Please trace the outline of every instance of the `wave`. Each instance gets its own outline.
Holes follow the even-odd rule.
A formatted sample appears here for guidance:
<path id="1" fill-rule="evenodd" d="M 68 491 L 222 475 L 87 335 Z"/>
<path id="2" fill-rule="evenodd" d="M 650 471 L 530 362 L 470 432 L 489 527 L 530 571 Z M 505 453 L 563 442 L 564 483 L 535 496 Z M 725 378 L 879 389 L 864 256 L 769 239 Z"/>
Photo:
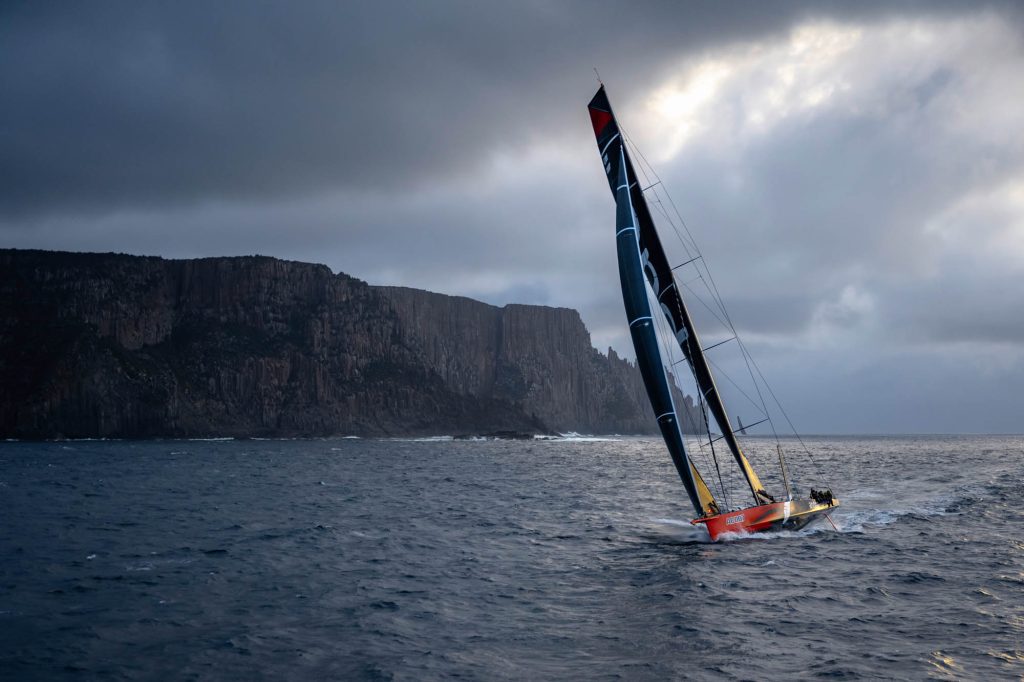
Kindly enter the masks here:
<path id="1" fill-rule="evenodd" d="M 535 435 L 533 440 L 540 440 L 558 442 L 618 442 L 623 439 L 613 436 L 597 436 L 580 434 L 576 432 L 567 432 L 567 433 L 555 435 Z"/>
<path id="2" fill-rule="evenodd" d="M 877 503 L 886 499 L 886 495 L 875 491 L 853 492 L 845 496 L 845 501 L 863 500 L 871 505 L 867 508 L 857 508 L 856 504 L 846 507 L 841 507 L 834 513 L 842 532 L 864 532 L 868 529 L 887 526 L 909 517 L 939 517 L 957 514 L 964 507 L 972 504 L 985 496 L 988 491 L 981 485 L 973 484 L 959 487 L 945 494 L 917 497 L 909 496 L 899 500 L 902 504 L 886 507 Z"/>
<path id="3" fill-rule="evenodd" d="M 666 518 L 649 518 L 652 522 L 671 527 L 671 529 L 663 529 L 666 535 L 674 542 L 678 542 L 683 544 L 698 543 L 711 543 L 710 537 L 705 526 L 701 525 L 693 525 L 688 521 Z M 664 537 L 655 537 L 656 540 L 664 540 Z"/>
<path id="4" fill-rule="evenodd" d="M 954 513 L 946 510 L 945 506 L 941 507 L 933 507 L 929 505 L 923 505 L 886 509 L 838 510 L 835 514 L 841 532 L 863 533 L 869 528 L 885 527 L 907 517 L 921 517 L 942 516 Z"/>
<path id="5" fill-rule="evenodd" d="M 551 442 L 620 442 L 623 438 L 612 436 L 596 436 L 580 434 L 575 432 L 569 432 L 564 434 L 550 435 L 536 434 L 522 438 L 503 437 L 499 435 L 456 436 L 448 435 L 417 437 L 397 437 L 385 439 L 400 442 L 435 442 L 464 441 L 471 442 L 494 441 L 510 441 L 527 440 Z"/>

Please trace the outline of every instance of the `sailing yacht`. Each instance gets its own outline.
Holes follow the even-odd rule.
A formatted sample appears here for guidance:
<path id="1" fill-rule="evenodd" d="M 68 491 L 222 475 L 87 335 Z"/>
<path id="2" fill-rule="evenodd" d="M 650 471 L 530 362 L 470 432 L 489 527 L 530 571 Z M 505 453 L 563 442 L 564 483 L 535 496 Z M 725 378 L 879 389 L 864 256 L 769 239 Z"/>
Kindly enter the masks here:
<path id="1" fill-rule="evenodd" d="M 710 365 L 660 239 L 623 136 L 602 84 L 588 106 L 599 152 L 616 206 L 615 229 L 620 281 L 627 319 L 637 360 L 657 422 L 670 455 L 697 516 L 691 523 L 705 526 L 713 542 L 726 534 L 802 528 L 840 504 L 827 486 L 821 491 L 812 489 L 809 498 L 797 498 L 791 493 L 781 444 L 776 445 L 785 492 L 771 494 L 759 478 L 736 437 Z M 723 440 L 749 491 L 751 504 L 725 505 L 725 487 L 719 472 L 720 499 L 716 498 L 688 452 L 680 413 L 674 403 L 670 369 L 662 350 L 663 346 L 677 346 L 694 378 L 708 428 L 708 414 L 722 433 L 714 440 Z M 663 317 L 670 339 L 659 343 L 658 327 Z M 709 441 L 713 444 L 711 427 L 706 429 Z"/>

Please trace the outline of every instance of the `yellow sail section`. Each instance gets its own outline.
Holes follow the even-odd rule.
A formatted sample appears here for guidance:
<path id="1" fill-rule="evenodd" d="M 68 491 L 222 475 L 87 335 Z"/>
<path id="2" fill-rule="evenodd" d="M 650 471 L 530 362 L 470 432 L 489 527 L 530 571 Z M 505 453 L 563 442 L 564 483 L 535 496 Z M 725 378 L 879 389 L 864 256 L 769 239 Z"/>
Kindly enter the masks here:
<path id="1" fill-rule="evenodd" d="M 755 495 L 758 500 L 764 503 L 775 501 L 765 490 L 763 485 L 742 451 L 738 449 L 738 460 Z"/>
<path id="2" fill-rule="evenodd" d="M 719 509 L 715 500 L 707 485 L 706 485 L 698 471 L 691 462 L 690 467 L 695 484 L 702 510 L 706 515 L 713 515 L 719 513 Z"/>

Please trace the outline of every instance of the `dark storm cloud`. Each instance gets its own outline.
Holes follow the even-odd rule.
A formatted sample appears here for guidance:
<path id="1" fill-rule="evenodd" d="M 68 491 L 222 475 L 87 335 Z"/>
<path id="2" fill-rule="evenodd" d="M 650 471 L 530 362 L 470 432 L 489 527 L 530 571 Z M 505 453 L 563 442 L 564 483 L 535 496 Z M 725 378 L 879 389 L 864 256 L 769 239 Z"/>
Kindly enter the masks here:
<path id="1" fill-rule="evenodd" d="M 623 98 L 652 82 L 668 59 L 717 44 L 780 31 L 809 14 L 878 14 L 913 10 L 916 4 L 757 2 L 722 8 L 721 3 L 511 3 L 135 3 L 7 4 L 0 11 L 0 189 L 0 213 L 24 217 L 54 211 L 93 210 L 312 193 L 327 188 L 406 187 L 455 173 L 469 178 L 488 152 L 578 128 L 579 104 L 591 90 L 590 67 L 598 64 Z M 928 4 L 929 12 L 958 11 L 962 3 Z"/>
<path id="2" fill-rule="evenodd" d="M 0 246 L 124 252 L 179 257 L 252 254 L 319 262 L 376 284 L 412 286 L 496 303 L 538 303 L 579 309 L 596 345 L 633 355 L 621 302 L 613 241 L 613 203 L 596 157 L 584 107 L 594 88 L 591 66 L 600 67 L 625 128 L 655 162 L 693 231 L 743 337 L 800 426 L 822 431 L 1015 430 L 1010 384 L 1024 376 L 1024 331 L 1019 280 L 1024 274 L 1024 99 L 1024 22 L 1015 3 L 629 3 L 255 3 L 42 5 L 4 3 L 0 11 Z M 691 302 L 705 346 L 730 336 L 699 303 Z M 980 406 L 953 429 L 947 425 L 965 401 Z M 687 258 L 667 229 L 662 231 L 676 264 Z M 714 351 L 724 370 L 745 372 Z"/>

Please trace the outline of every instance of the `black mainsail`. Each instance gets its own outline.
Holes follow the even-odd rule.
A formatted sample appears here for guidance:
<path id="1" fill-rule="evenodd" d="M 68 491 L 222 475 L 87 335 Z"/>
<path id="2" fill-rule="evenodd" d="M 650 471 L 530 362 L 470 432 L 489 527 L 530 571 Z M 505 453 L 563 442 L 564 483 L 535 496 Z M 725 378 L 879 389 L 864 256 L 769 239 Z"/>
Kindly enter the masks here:
<path id="1" fill-rule="evenodd" d="M 698 388 L 747 482 L 756 503 L 760 504 L 771 500 L 737 442 L 712 373 L 700 345 L 699 338 L 674 277 L 605 91 L 603 84 L 587 105 L 609 184 L 617 204 L 616 228 L 619 265 L 623 296 L 637 358 L 661 431 L 681 478 L 694 506 L 701 515 L 717 512 L 717 504 L 687 455 L 654 327 L 654 321 L 645 288 L 646 280 L 694 375 Z"/>

